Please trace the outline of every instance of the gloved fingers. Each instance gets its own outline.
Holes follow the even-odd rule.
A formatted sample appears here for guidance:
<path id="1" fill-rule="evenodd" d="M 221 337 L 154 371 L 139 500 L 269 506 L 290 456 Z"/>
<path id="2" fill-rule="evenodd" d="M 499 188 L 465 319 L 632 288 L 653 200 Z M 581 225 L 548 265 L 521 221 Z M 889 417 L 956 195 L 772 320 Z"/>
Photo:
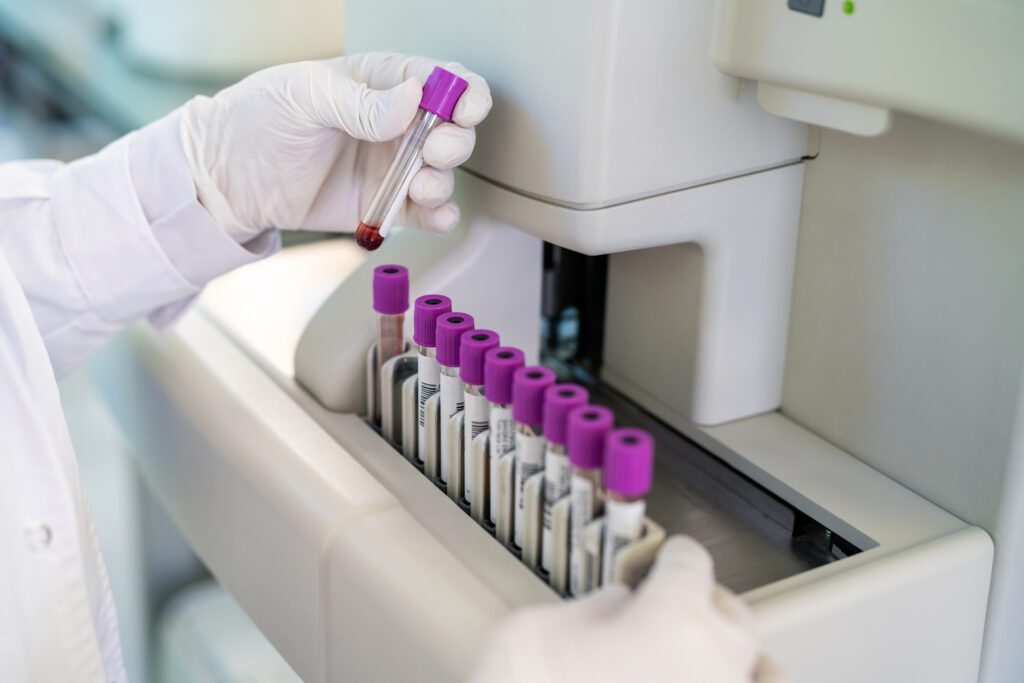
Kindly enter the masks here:
<path id="1" fill-rule="evenodd" d="M 436 127 L 426 138 L 423 148 L 423 156 L 425 164 L 440 169 L 451 169 L 464 163 L 471 156 L 475 143 L 475 130 L 471 128 L 465 128 L 449 123 L 445 123 Z"/>
<path id="2" fill-rule="evenodd" d="M 562 605 L 545 605 L 524 608 L 512 613 L 493 626 L 487 635 L 481 655 L 469 679 L 469 683 L 496 683 L 500 681 L 516 682 L 532 680 L 528 672 L 535 670 L 543 655 L 544 635 L 550 632 L 550 624 L 557 623 Z"/>
<path id="3" fill-rule="evenodd" d="M 761 656 L 758 661 L 753 680 L 756 683 L 789 683 L 783 671 L 773 659 L 767 656 Z"/>
<path id="4" fill-rule="evenodd" d="M 651 602 L 668 605 L 697 605 L 710 603 L 715 585 L 712 559 L 703 546 L 691 537 L 685 536 L 674 536 L 665 541 L 647 578 L 637 591 L 637 603 Z"/>
<path id="5" fill-rule="evenodd" d="M 439 234 L 445 234 L 450 232 L 457 226 L 460 216 L 460 211 L 457 205 L 450 201 L 436 208 L 430 208 L 414 203 L 407 204 L 407 216 L 411 224 L 429 232 Z"/>
<path id="6" fill-rule="evenodd" d="M 410 66 L 416 58 L 396 52 L 375 51 L 325 60 L 330 67 L 343 73 L 354 80 L 364 83 L 375 89 L 388 89 L 410 78 L 417 78 L 422 83 L 426 76 Z"/>
<path id="7" fill-rule="evenodd" d="M 747 630 L 753 630 L 755 626 L 754 618 L 748 606 L 738 597 L 730 591 L 720 585 L 716 585 L 714 589 L 713 600 L 716 607 L 727 619 Z"/>
<path id="8" fill-rule="evenodd" d="M 351 78 L 377 89 L 388 89 L 410 78 L 417 78 L 422 85 L 436 66 L 440 66 L 465 79 L 469 85 L 460 98 L 453 113 L 453 122 L 464 127 L 472 127 L 479 124 L 487 115 L 492 105 L 491 93 L 484 78 L 456 62 L 444 62 L 427 58 L 384 52 L 373 52 L 328 61 L 334 68 L 345 71 Z"/>
<path id="9" fill-rule="evenodd" d="M 373 89 L 388 89 L 410 78 L 415 78 L 423 83 L 435 65 L 441 65 L 439 61 L 392 52 L 376 51 L 324 60 L 328 66 L 352 79 L 366 84 Z"/>
<path id="10" fill-rule="evenodd" d="M 615 615 L 628 601 L 633 593 L 625 584 L 617 583 L 603 587 L 599 590 L 581 597 L 569 603 L 565 609 L 573 611 L 575 615 L 589 621 L 607 618 Z"/>
<path id="11" fill-rule="evenodd" d="M 411 78 L 401 82 L 388 89 L 374 89 L 365 84 L 350 78 L 337 70 L 325 69 L 326 75 L 317 68 L 310 68 L 308 73 L 310 96 L 314 119 L 322 125 L 341 129 L 356 139 L 376 142 L 390 140 L 402 135 L 411 122 L 417 111 L 422 92 L 420 83 Z"/>
<path id="12" fill-rule="evenodd" d="M 413 178 L 409 187 L 409 198 L 415 203 L 430 209 L 438 208 L 450 199 L 454 189 L 454 173 L 450 170 L 442 170 L 425 166 Z"/>
<path id="13" fill-rule="evenodd" d="M 471 128 L 482 122 L 489 112 L 492 106 L 492 98 L 489 87 L 484 78 L 456 62 L 449 62 L 443 67 L 468 81 L 468 87 L 457 103 L 452 115 L 453 122 L 465 128 Z"/>

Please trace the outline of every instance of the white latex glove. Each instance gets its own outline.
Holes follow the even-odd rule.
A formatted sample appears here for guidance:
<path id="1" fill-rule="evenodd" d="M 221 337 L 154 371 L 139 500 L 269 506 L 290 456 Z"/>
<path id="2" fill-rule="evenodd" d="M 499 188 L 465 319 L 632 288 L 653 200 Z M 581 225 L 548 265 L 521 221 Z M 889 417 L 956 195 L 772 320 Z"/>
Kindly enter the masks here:
<path id="1" fill-rule="evenodd" d="M 491 96 L 485 80 L 458 64 L 388 53 L 371 53 L 324 60 L 275 66 L 254 74 L 212 97 L 196 97 L 182 107 L 181 136 L 201 203 L 235 240 L 243 243 L 269 228 L 353 232 L 396 150 L 399 140 L 417 112 L 424 80 L 438 64 L 464 78 L 470 83 L 453 112 L 453 122 L 439 125 L 428 137 L 423 147 L 424 166 L 412 180 L 406 205 L 397 223 L 440 233 L 451 231 L 459 221 L 458 207 L 449 201 L 453 188 L 453 168 L 467 160 L 475 144 L 475 126 L 490 112 Z"/>
<path id="2" fill-rule="evenodd" d="M 636 681 L 647 683 L 784 683 L 785 678 L 771 661 L 761 655 L 750 610 L 734 595 L 715 584 L 711 558 L 701 545 L 689 537 L 674 537 L 666 541 L 648 578 L 634 593 L 622 584 L 610 586 L 576 601 L 523 609 L 495 627 L 482 659 L 472 677 L 473 683 L 621 683 Z"/>

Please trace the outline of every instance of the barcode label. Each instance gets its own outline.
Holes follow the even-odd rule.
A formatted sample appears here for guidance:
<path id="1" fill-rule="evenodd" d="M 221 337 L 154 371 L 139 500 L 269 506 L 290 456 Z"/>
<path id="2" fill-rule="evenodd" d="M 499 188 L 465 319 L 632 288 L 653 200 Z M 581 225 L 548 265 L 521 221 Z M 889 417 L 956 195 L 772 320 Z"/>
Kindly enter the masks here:
<path id="1" fill-rule="evenodd" d="M 500 406 L 492 406 L 490 417 L 490 448 L 492 457 L 496 458 L 514 449 L 515 445 L 515 424 L 508 407 Z"/>
<path id="2" fill-rule="evenodd" d="M 474 438 L 488 428 L 489 412 L 490 405 L 485 397 L 467 390 L 464 397 L 465 407 L 464 435 L 465 449 L 463 459 L 463 489 L 465 498 L 472 503 L 475 481 L 475 468 L 472 443 Z"/>
<path id="3" fill-rule="evenodd" d="M 438 385 L 420 381 L 418 417 L 420 427 L 425 425 L 425 405 L 428 399 L 439 391 Z"/>
<path id="4" fill-rule="evenodd" d="M 540 465 L 527 463 L 524 463 L 521 468 L 523 475 L 523 483 L 527 480 L 533 475 L 544 468 Z"/>
<path id="5" fill-rule="evenodd" d="M 489 404 L 485 397 L 469 393 L 465 393 L 466 424 L 467 434 L 470 441 L 482 432 L 489 428 Z M 470 447 L 467 442 L 467 449 Z"/>
<path id="6" fill-rule="evenodd" d="M 449 482 L 449 469 L 452 458 L 452 447 L 449 426 L 450 418 L 464 409 L 464 389 L 462 381 L 458 377 L 443 373 L 440 377 L 440 408 L 441 412 L 440 431 L 440 478 L 442 482 Z"/>
<path id="7" fill-rule="evenodd" d="M 491 523 L 496 525 L 498 521 L 497 516 L 497 492 L 499 488 L 498 459 L 503 455 L 514 448 L 514 442 L 515 426 L 511 416 L 511 411 L 507 406 L 493 405 L 490 408 L 489 428 L 490 466 L 490 487 L 492 499 L 489 514 Z"/>
<path id="8" fill-rule="evenodd" d="M 428 356 L 420 355 L 418 359 L 418 443 L 417 456 L 420 463 L 425 460 L 427 447 L 425 429 L 425 405 L 428 399 L 438 393 L 440 372 L 439 366 L 434 358 Z"/>
<path id="9" fill-rule="evenodd" d="M 551 507 L 563 497 L 569 494 L 571 479 L 571 466 L 566 454 L 554 452 L 549 448 L 546 452 L 545 459 L 544 503 L 543 510 L 543 521 L 545 529 L 551 529 Z"/>
<path id="10" fill-rule="evenodd" d="M 556 488 L 554 484 L 550 479 L 546 479 L 544 487 L 543 526 L 546 531 L 552 529 L 551 514 L 552 502 L 557 494 Z"/>
<path id="11" fill-rule="evenodd" d="M 545 440 L 542 436 L 529 436 L 517 431 L 515 440 L 516 458 L 515 495 L 515 503 L 514 510 L 515 514 L 513 531 L 514 543 L 521 548 L 524 541 L 524 525 L 525 521 L 523 489 L 526 481 L 532 476 L 543 469 Z"/>
<path id="12" fill-rule="evenodd" d="M 544 495 L 542 521 L 543 525 L 541 564 L 543 569 L 550 571 L 552 555 L 552 511 L 554 504 L 569 494 L 572 472 L 570 463 L 566 454 L 555 451 L 549 446 L 545 453 L 544 482 Z"/>

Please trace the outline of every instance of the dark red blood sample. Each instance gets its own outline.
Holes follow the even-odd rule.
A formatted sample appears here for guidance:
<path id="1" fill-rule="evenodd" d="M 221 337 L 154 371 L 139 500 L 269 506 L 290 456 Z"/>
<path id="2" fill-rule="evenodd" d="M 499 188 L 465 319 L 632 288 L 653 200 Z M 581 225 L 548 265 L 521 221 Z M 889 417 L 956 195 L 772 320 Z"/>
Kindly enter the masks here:
<path id="1" fill-rule="evenodd" d="M 368 251 L 373 251 L 379 248 L 384 241 L 384 237 L 380 234 L 379 227 L 370 226 L 364 223 L 360 223 L 355 234 L 357 244 Z"/>

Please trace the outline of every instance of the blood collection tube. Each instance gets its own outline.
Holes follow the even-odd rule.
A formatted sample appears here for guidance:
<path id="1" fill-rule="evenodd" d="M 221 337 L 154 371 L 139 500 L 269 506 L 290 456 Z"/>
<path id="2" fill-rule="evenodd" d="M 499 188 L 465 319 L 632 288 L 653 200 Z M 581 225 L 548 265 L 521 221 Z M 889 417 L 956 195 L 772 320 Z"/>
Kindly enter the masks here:
<path id="1" fill-rule="evenodd" d="M 593 586 L 593 578 L 587 574 L 589 568 L 585 561 L 582 546 L 583 530 L 589 522 L 601 515 L 603 504 L 601 477 L 607 436 L 614 424 L 614 413 L 606 407 L 590 405 L 574 408 L 567 418 L 566 439 L 567 451 L 572 470 L 570 493 L 570 567 L 569 586 L 571 595 L 581 595 L 587 587 Z"/>
<path id="2" fill-rule="evenodd" d="M 404 329 L 404 315 L 409 306 L 409 277 L 407 268 L 399 265 L 388 264 L 375 267 L 373 274 L 373 308 L 378 313 L 377 326 L 377 375 L 379 383 L 382 376 L 381 369 L 387 361 L 404 352 L 405 348 Z M 381 420 L 381 393 L 378 387 L 372 419 L 378 424 Z"/>
<path id="3" fill-rule="evenodd" d="M 440 369 L 435 357 L 437 319 L 452 310 L 452 302 L 447 296 L 435 294 L 427 294 L 416 299 L 414 307 L 414 342 L 417 346 L 418 356 L 418 439 L 417 458 L 422 464 L 426 456 L 425 417 L 425 405 L 428 399 L 439 391 L 440 377 Z"/>
<path id="4" fill-rule="evenodd" d="M 642 535 L 645 512 L 644 497 L 651 488 L 654 458 L 654 440 L 650 434 L 639 429 L 623 428 L 613 430 L 608 434 L 605 453 L 605 486 L 606 490 L 604 543 L 602 555 L 602 586 L 612 583 L 614 569 L 614 560 L 620 549 Z"/>
<path id="5" fill-rule="evenodd" d="M 474 328 L 474 318 L 467 313 L 452 312 L 439 317 L 437 321 L 436 336 L 437 350 L 436 359 L 440 367 L 440 414 L 441 418 L 440 437 L 441 448 L 440 459 L 440 478 L 443 483 L 447 483 L 449 479 L 450 442 L 447 425 L 450 418 L 464 409 L 464 387 L 459 375 L 460 349 L 461 337 L 463 333 Z"/>
<path id="6" fill-rule="evenodd" d="M 488 351 L 485 355 L 484 372 L 484 393 L 490 405 L 489 418 L 489 448 L 490 496 L 488 518 L 491 524 L 497 525 L 497 507 L 494 503 L 499 487 L 498 474 L 498 459 L 515 448 L 515 440 L 516 428 L 511 409 L 513 376 L 516 371 L 525 365 L 525 355 L 520 349 L 512 347 L 498 347 Z"/>
<path id="7" fill-rule="evenodd" d="M 566 452 L 567 419 L 571 410 L 587 403 L 589 394 L 583 387 L 573 384 L 558 384 L 550 387 L 545 391 L 543 414 L 543 432 L 546 443 L 544 463 L 544 493 L 541 556 L 541 568 L 550 573 L 552 550 L 552 506 L 570 492 L 571 468 Z"/>
<path id="8" fill-rule="evenodd" d="M 543 407 L 545 390 L 555 382 L 555 373 L 550 369 L 540 366 L 524 366 L 515 371 L 513 378 L 512 394 L 513 416 L 516 423 L 515 454 L 513 542 L 517 548 L 522 548 L 524 540 L 524 484 L 534 474 L 544 468 L 545 442 L 543 436 Z"/>
<path id="9" fill-rule="evenodd" d="M 424 84 L 418 112 L 406 132 L 393 159 L 370 202 L 356 231 L 356 242 L 366 250 L 375 250 L 382 244 L 407 197 L 410 182 L 423 163 L 422 152 L 423 145 L 429 133 L 442 122 L 450 121 L 457 101 L 469 85 L 465 80 L 442 68 L 436 66 Z"/>
<path id="10" fill-rule="evenodd" d="M 484 395 L 484 360 L 487 351 L 498 346 L 500 342 L 498 333 L 490 330 L 479 329 L 464 332 L 461 341 L 459 374 L 464 386 L 465 421 L 464 426 L 465 456 L 463 462 L 464 497 L 467 502 L 472 502 L 473 486 L 475 471 L 472 455 L 472 443 L 474 438 L 489 427 L 489 404 Z"/>

